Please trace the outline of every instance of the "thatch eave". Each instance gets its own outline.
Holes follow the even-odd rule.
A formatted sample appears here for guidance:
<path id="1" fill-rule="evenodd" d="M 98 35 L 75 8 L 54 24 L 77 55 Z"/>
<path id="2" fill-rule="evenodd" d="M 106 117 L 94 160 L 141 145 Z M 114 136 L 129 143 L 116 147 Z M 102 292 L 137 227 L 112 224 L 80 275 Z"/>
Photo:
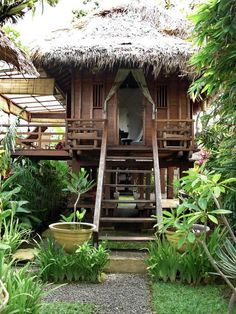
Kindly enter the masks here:
<path id="1" fill-rule="evenodd" d="M 119 6 L 104 10 L 101 10 L 85 18 L 72 28 L 60 30 L 52 33 L 52 36 L 42 42 L 37 43 L 33 51 L 32 57 L 36 65 L 41 65 L 47 68 L 55 68 L 62 69 L 66 67 L 73 68 L 95 68 L 99 70 L 106 69 L 110 70 L 116 66 L 135 67 L 142 68 L 146 70 L 152 69 L 154 75 L 157 76 L 161 70 L 166 73 L 178 72 L 184 75 L 192 76 L 188 65 L 188 61 L 193 52 L 193 50 L 190 42 L 186 40 L 188 34 L 186 21 L 179 19 L 168 12 L 162 10 L 154 3 L 143 4 L 137 0 L 125 6 Z"/>
<path id="2" fill-rule="evenodd" d="M 37 76 L 39 75 L 32 62 L 25 52 L 15 45 L 7 36 L 1 29 L 0 31 L 0 61 L 4 61 L 5 62 L 9 65 L 11 65 L 16 68 L 19 72 L 24 73 L 28 73 L 26 74 Z"/>

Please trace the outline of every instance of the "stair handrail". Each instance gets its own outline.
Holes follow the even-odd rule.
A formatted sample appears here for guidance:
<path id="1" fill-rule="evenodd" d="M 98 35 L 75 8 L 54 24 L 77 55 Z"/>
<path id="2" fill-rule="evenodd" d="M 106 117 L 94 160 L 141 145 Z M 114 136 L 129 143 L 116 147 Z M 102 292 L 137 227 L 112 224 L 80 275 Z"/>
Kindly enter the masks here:
<path id="1" fill-rule="evenodd" d="M 100 155 L 99 166 L 97 184 L 96 199 L 95 203 L 94 216 L 93 223 L 96 227 L 94 231 L 96 232 L 94 233 L 98 233 L 101 213 L 101 206 L 102 202 L 103 188 L 104 176 L 106 159 L 107 145 L 107 120 L 104 121 L 104 126 L 102 138 Z"/>
<path id="2" fill-rule="evenodd" d="M 162 212 L 161 193 L 160 173 L 159 160 L 158 148 L 157 139 L 157 123 L 156 119 L 153 119 L 152 121 L 153 125 L 152 132 L 152 138 L 153 154 L 154 174 L 155 189 L 156 207 L 157 225 L 160 225 L 162 222 Z"/>

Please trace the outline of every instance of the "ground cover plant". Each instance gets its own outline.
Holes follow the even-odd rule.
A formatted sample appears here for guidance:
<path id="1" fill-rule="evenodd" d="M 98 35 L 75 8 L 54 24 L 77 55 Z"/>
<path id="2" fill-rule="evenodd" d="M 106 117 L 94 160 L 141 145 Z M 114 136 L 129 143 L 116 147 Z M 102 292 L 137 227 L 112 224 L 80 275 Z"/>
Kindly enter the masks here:
<path id="1" fill-rule="evenodd" d="M 153 307 L 157 314 L 165 314 L 169 313 L 174 314 L 187 314 L 191 313 L 198 314 L 207 313 L 212 314 L 216 314 L 220 313 L 225 314 L 227 313 L 227 301 L 223 297 L 222 286 L 215 286 L 211 285 L 203 286 L 192 287 L 188 285 L 187 286 L 180 283 L 167 283 L 159 282 L 152 285 L 153 292 Z"/>
<path id="2" fill-rule="evenodd" d="M 103 270 L 108 261 L 108 253 L 106 249 L 103 244 L 100 244 L 97 249 L 87 242 L 77 248 L 76 252 L 71 254 L 67 254 L 62 247 L 58 246 L 53 239 L 48 238 L 45 244 L 41 244 L 39 248 L 39 253 L 37 257 L 37 264 L 40 270 L 39 274 L 43 281 L 55 282 L 71 282 L 75 281 L 98 282 L 102 281 L 103 275 Z"/>

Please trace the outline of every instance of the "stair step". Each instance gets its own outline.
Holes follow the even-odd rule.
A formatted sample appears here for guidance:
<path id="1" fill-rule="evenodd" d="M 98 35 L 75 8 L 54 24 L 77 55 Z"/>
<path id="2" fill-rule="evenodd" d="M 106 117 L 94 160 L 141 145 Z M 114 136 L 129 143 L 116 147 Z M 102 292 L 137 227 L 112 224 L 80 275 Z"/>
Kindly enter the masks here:
<path id="1" fill-rule="evenodd" d="M 100 235 L 99 240 L 118 241 L 152 241 L 156 239 L 155 236 L 101 236 Z"/>
<path id="2" fill-rule="evenodd" d="M 117 187 L 117 188 L 120 187 L 149 187 L 152 185 L 146 185 L 148 184 L 143 185 L 135 184 L 111 184 L 107 183 L 105 184 L 104 185 L 104 186 Z"/>
<path id="3" fill-rule="evenodd" d="M 158 221 L 154 218 L 147 217 L 102 217 L 101 216 L 100 221 L 105 222 L 124 222 L 135 223 L 140 222 L 138 223 L 151 222 L 156 222 Z"/>
<path id="4" fill-rule="evenodd" d="M 105 171 L 105 172 L 110 173 L 151 173 L 154 171 L 150 170 L 129 170 L 113 169 L 108 169 L 106 170 Z"/>
<path id="5" fill-rule="evenodd" d="M 106 199 L 102 200 L 102 202 L 113 203 L 155 203 L 156 201 L 142 199 L 134 200 L 122 200 L 118 199 L 120 200 L 116 199 L 118 200 L 114 199 Z"/>
<path id="6" fill-rule="evenodd" d="M 154 203 L 155 205 L 155 201 L 147 200 L 119 200 L 109 199 L 105 199 L 101 201 L 103 202 L 112 203 L 146 203 Z M 162 207 L 163 209 L 170 208 L 176 208 L 179 204 L 179 200 L 177 199 L 162 199 L 161 201 Z M 152 208 L 155 209 L 155 207 Z"/>
<path id="7" fill-rule="evenodd" d="M 134 156 L 107 156 L 106 160 L 113 161 L 114 159 L 114 161 L 131 160 L 135 160 L 147 162 L 148 161 L 153 161 L 153 158 L 152 157 L 148 157 Z"/>

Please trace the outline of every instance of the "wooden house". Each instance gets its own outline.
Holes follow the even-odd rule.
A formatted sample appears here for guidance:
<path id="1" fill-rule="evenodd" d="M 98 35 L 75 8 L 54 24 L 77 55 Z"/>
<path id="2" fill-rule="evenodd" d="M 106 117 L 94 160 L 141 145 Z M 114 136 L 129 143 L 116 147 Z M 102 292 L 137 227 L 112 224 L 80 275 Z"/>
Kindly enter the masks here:
<path id="1" fill-rule="evenodd" d="M 80 206 L 91 209 L 93 221 L 97 226 L 96 234 L 100 239 L 101 226 L 132 229 L 138 230 L 139 234 L 128 239 L 135 240 L 150 239 L 140 234 L 142 229 L 148 229 L 156 220 L 151 216 L 156 213 L 161 221 L 161 209 L 177 206 L 173 199 L 173 182 L 174 172 L 177 168 L 180 173 L 192 166 L 191 155 L 195 148 L 194 139 L 194 126 L 193 113 L 196 109 L 190 100 L 187 92 L 191 81 L 191 76 L 187 63 L 192 52 L 191 43 L 186 38 L 189 27 L 186 21 L 169 11 L 164 11 L 154 2 L 126 1 L 128 3 L 99 10 L 81 20 L 71 28 L 56 31 L 34 48 L 33 59 L 36 66 L 44 69 L 48 77 L 54 78 L 56 86 L 66 100 L 65 112 L 38 113 L 38 117 L 64 119 L 65 135 L 55 148 L 42 146 L 45 130 L 42 125 L 34 125 L 39 128 L 34 132 L 37 139 L 25 139 L 17 153 L 41 158 L 42 150 L 46 151 L 42 158 L 62 158 L 70 160 L 74 170 L 78 172 L 81 167 L 88 168 L 97 184 L 95 198 L 88 196 Z M 127 240 L 127 237 L 110 237 L 114 240 Z M 37 117 L 36 111 L 30 117 Z M 28 147 L 34 142 L 34 147 Z"/>

